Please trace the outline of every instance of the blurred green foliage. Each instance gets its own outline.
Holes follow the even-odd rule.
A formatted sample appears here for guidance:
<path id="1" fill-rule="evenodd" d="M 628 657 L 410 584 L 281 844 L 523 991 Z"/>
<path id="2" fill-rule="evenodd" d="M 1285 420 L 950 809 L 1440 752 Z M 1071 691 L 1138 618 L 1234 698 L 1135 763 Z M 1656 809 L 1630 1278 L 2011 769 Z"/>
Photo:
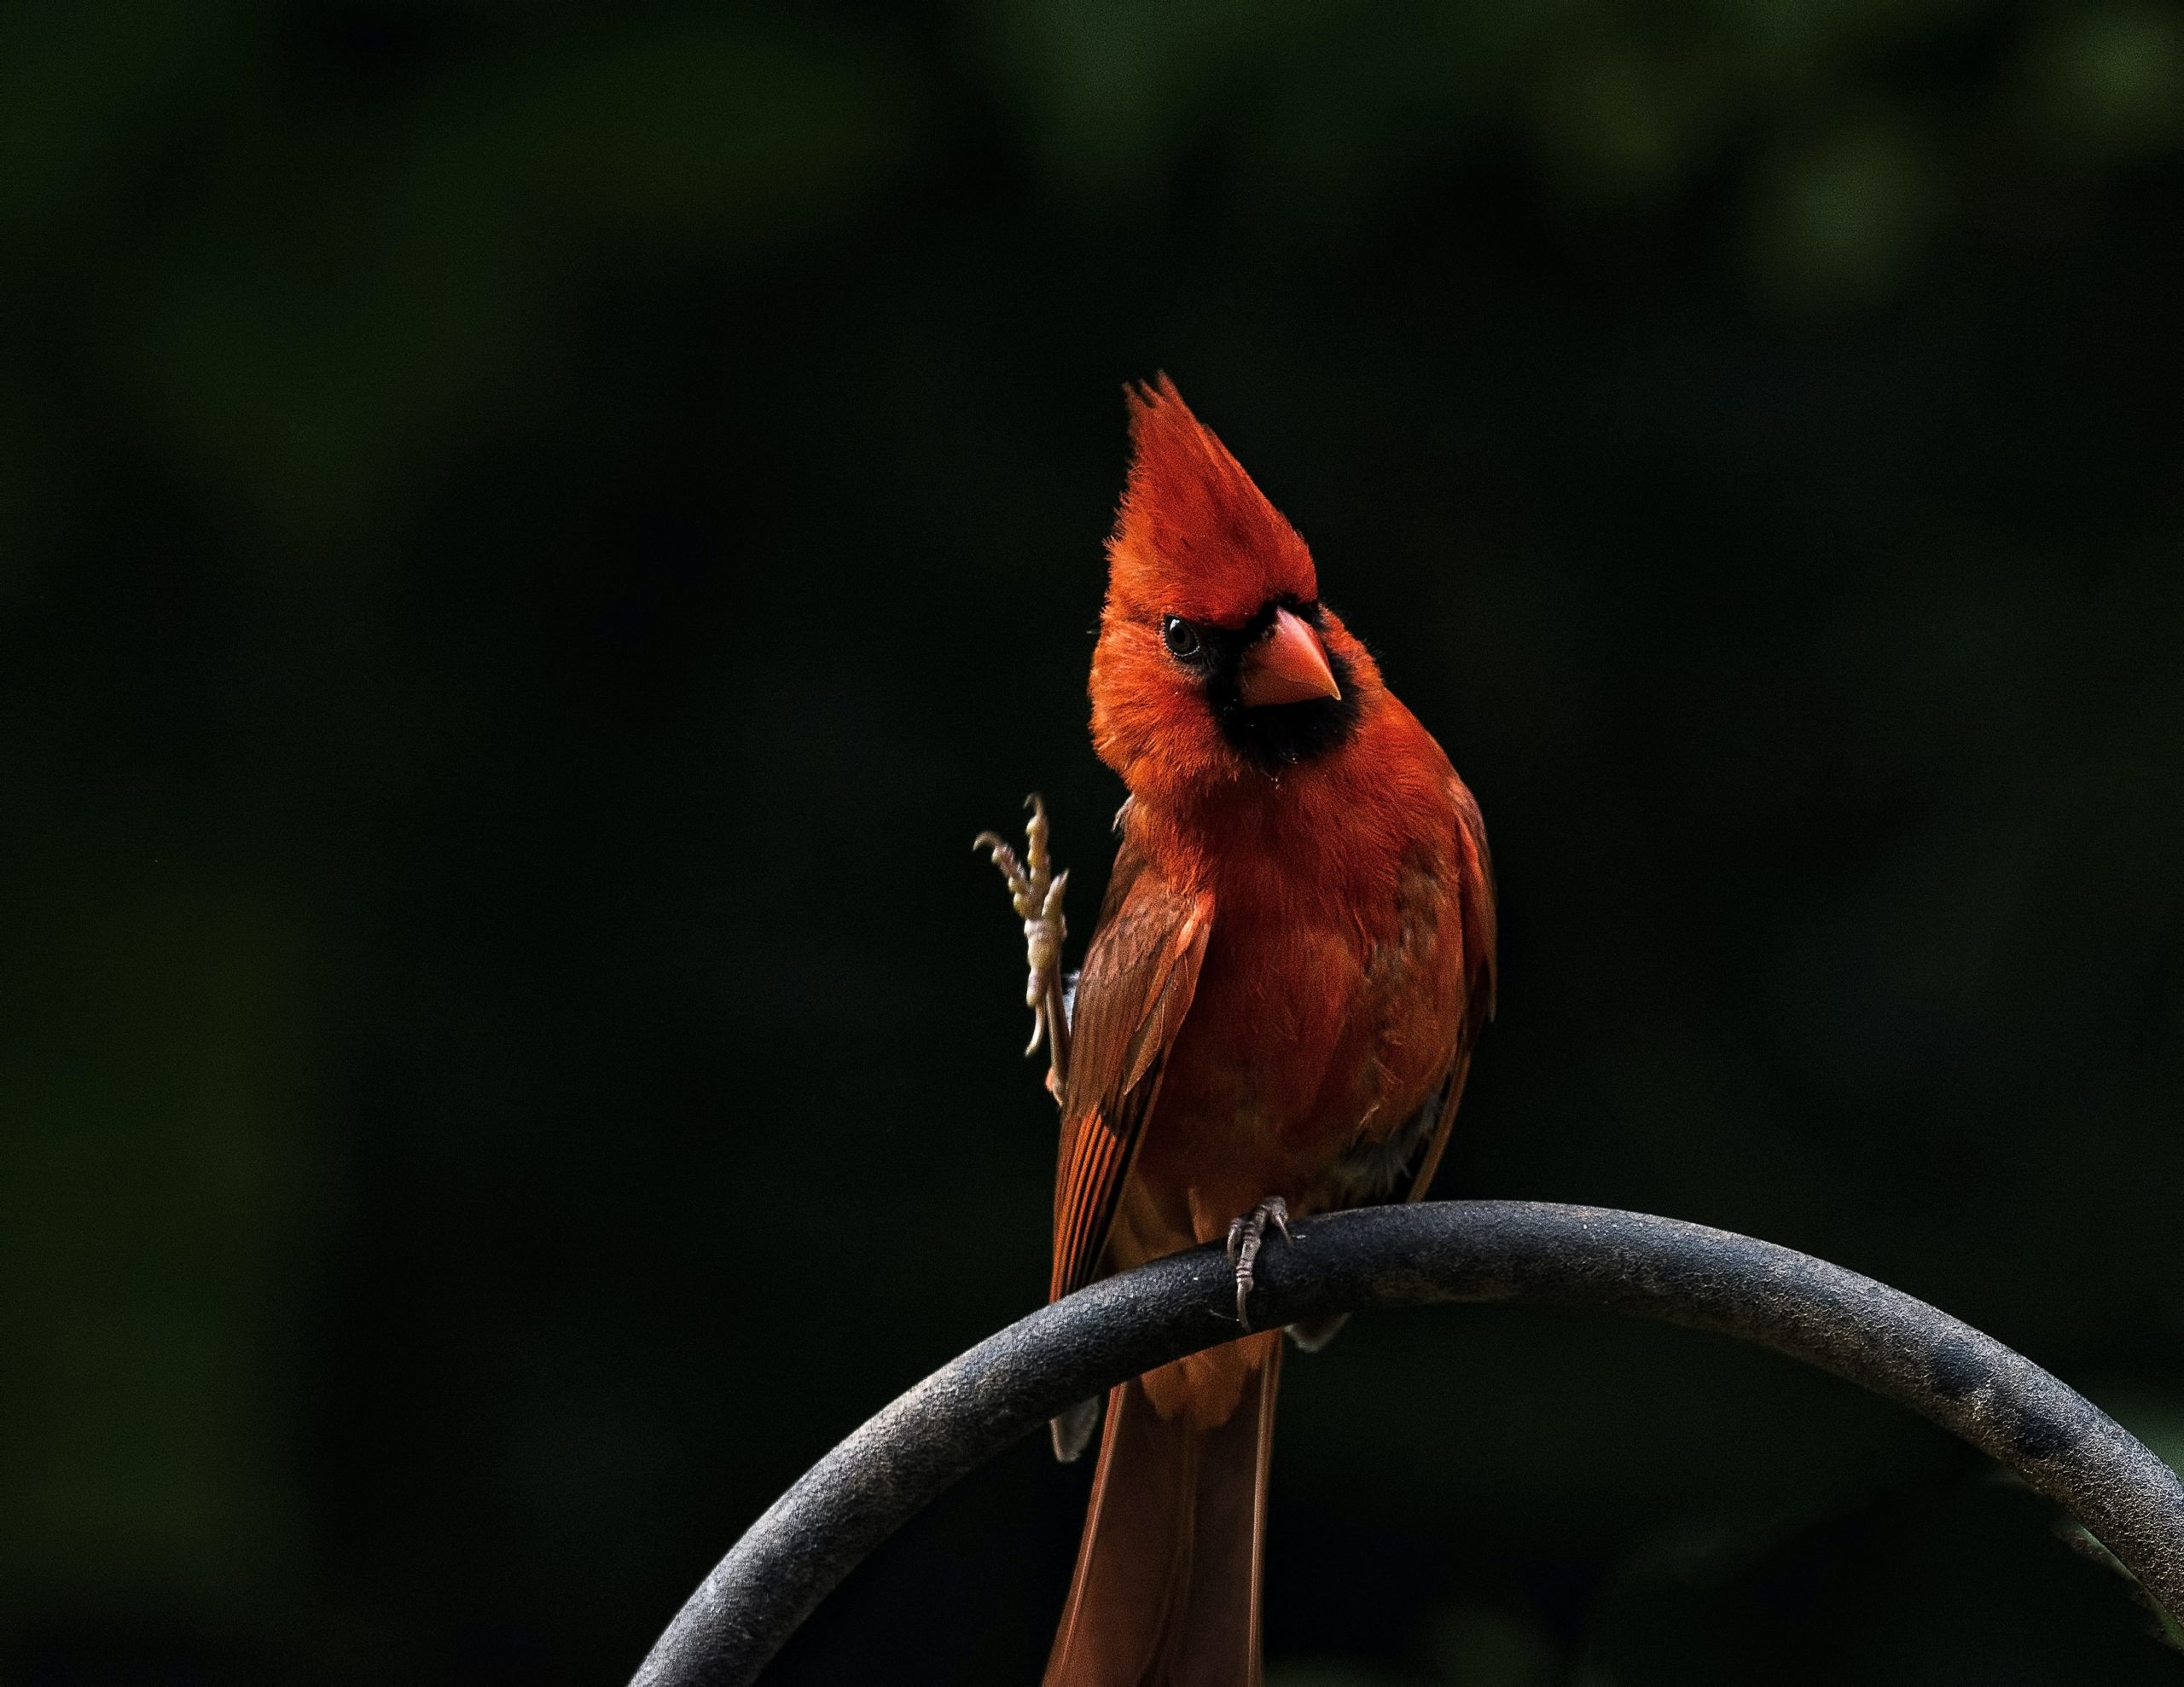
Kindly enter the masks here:
<path id="1" fill-rule="evenodd" d="M 2176 1455 L 2184 1419 L 2184 967 L 2183 13 L 2175 4 L 1537 0 L 1533 3 L 688 7 L 82 3 L 0 9 L 0 901 L 13 963 L 0 978 L 0 1681 L 613 1680 L 746 1520 L 863 1415 L 1040 1295 L 1052 1117 L 1019 1046 L 1016 936 L 969 836 L 1044 789 L 1089 921 L 1116 791 L 1085 746 L 1082 683 L 1122 450 L 1118 384 L 1167 368 L 1314 543 L 1326 586 L 1482 796 L 1505 892 L 1505 986 L 1442 1191 L 1596 1200 L 1735 1226 L 1880 1275 L 2021 1345 Z M 1269 1593 L 1277 1683 L 2129 1683 L 2178 1677 L 2123 1586 L 1940 1437 L 1821 1377 L 1679 1333 L 1484 1310 L 1368 1321 L 1286 1381 Z M 1026 1445 L 892 1543 L 791 1647 L 781 1680 L 1024 1681 L 1038 1666 L 1072 1552 L 1084 1480 Z"/>

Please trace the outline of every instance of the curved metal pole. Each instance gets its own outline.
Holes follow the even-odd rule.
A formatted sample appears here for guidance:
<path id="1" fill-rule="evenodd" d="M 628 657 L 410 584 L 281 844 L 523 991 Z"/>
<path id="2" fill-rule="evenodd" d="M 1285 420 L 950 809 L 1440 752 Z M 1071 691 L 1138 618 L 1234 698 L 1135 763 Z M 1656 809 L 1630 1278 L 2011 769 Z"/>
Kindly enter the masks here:
<path id="1" fill-rule="evenodd" d="M 1972 1327 L 1886 1285 L 1786 1248 L 1693 1224 L 1612 1209 L 1514 1202 L 1461 1202 L 1358 1209 L 1294 1226 L 1295 1241 L 1263 1254 L 1252 1305 L 1255 1325 L 1421 1302 L 1518 1302 L 1597 1307 L 1746 1339 L 1831 1372 L 1916 1412 L 1995 1458 L 2086 1526 L 2172 1618 L 2184 1618 L 2184 1486 L 2160 1460 L 2107 1416 L 2031 1362 Z M 1235 1336 L 1233 1278 L 1219 1249 L 1200 1248 L 1100 1282 L 994 1335 L 893 1401 L 812 1468 L 755 1522 L 693 1595 L 638 1669 L 634 1687 L 735 1687 L 752 1681 L 819 1602 L 885 1538 L 946 1487 L 1064 1408 L 1143 1371 Z"/>

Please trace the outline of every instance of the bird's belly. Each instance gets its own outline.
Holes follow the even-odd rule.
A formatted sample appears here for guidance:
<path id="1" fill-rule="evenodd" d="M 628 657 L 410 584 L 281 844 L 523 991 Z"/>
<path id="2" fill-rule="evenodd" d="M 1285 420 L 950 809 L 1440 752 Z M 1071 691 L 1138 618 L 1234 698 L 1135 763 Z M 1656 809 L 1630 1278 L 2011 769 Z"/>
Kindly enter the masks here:
<path id="1" fill-rule="evenodd" d="M 1118 1228 L 1118 1252 L 1141 1259 L 1223 1236 L 1231 1219 L 1277 1193 L 1300 1215 L 1331 1205 L 1339 1162 L 1360 1140 L 1397 1130 L 1438 1083 L 1449 1054 L 1443 1035 L 1409 1035 L 1397 1018 L 1421 1006 L 1415 988 L 1388 989 L 1365 953 L 1341 933 L 1289 926 L 1274 942 L 1209 954 L 1188 1014 L 1169 1058 L 1158 1103 L 1147 1123 Z"/>

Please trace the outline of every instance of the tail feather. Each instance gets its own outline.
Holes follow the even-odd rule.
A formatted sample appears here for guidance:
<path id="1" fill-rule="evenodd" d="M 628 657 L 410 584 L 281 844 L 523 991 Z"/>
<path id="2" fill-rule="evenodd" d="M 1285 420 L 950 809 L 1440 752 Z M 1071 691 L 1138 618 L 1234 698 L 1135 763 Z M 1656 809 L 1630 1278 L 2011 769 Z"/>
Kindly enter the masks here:
<path id="1" fill-rule="evenodd" d="M 1100 1423 L 1101 1415 L 1100 1398 L 1091 1398 L 1069 1408 L 1049 1422 L 1054 1456 L 1059 1463 L 1073 1463 L 1083 1455 Z"/>
<path id="2" fill-rule="evenodd" d="M 1159 1415 L 1139 1380 L 1125 1383 L 1110 1394 L 1093 1493 L 1072 1589 L 1044 1678 L 1046 1687 L 1257 1687 L 1260 1680 L 1260 1590 L 1269 1463 L 1281 1349 L 1271 1342 L 1256 1379 L 1228 1422 L 1209 1428 Z"/>

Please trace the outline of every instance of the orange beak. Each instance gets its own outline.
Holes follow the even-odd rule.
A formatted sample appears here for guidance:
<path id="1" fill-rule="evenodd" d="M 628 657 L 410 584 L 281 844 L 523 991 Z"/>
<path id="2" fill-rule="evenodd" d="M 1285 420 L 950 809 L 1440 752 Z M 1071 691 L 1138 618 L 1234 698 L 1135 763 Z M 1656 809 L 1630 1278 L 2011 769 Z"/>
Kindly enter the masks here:
<path id="1" fill-rule="evenodd" d="M 1239 697 L 1245 706 L 1254 707 L 1323 699 L 1338 699 L 1342 696 L 1317 635 L 1301 618 L 1285 608 L 1278 610 L 1272 627 L 1245 652 L 1239 675 Z"/>

